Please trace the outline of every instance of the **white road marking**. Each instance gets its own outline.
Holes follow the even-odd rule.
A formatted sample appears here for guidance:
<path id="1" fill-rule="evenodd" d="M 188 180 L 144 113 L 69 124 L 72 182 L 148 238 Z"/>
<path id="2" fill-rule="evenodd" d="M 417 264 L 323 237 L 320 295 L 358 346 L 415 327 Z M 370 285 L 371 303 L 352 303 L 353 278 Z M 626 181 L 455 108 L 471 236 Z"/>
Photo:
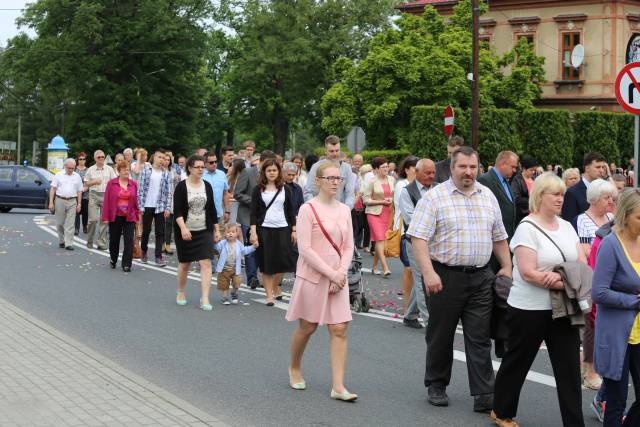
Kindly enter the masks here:
<path id="1" fill-rule="evenodd" d="M 526 378 L 530 381 L 552 387 L 556 387 L 555 377 L 530 370 Z M 360 316 L 395 322 L 402 323 L 403 319 L 399 317 L 395 317 L 390 313 L 372 309 L 369 313 L 353 313 Z M 163 267 L 158 267 L 152 264 L 147 264 L 134 260 L 133 264 L 143 268 L 165 273 L 173 276 L 177 276 L 177 269 L 169 266 Z M 57 232 L 54 227 L 47 221 L 43 221 L 43 217 L 37 216 L 33 220 L 39 228 L 51 235 L 57 238 Z M 243 283 L 239 291 L 259 296 L 259 297 L 251 300 L 264 305 L 266 302 L 264 291 L 251 289 Z M 92 253 L 104 256 L 109 257 L 108 251 L 87 248 L 85 240 L 81 239 L 77 236 L 74 236 L 74 241 L 78 243 L 80 248 Z M 454 359 L 466 364 L 466 354 L 458 350 L 453 350 Z M 284 311 L 288 309 L 288 304 L 277 300 L 274 307 Z M 200 277 L 199 273 L 191 272 L 188 275 L 188 279 L 200 282 Z M 493 368 L 496 372 L 499 368 L 500 362 L 492 360 Z M 289 300 L 291 295 L 287 292 L 282 292 L 283 300 Z M 462 334 L 462 328 L 459 324 L 455 333 Z M 217 282 L 214 274 L 212 279 L 215 284 Z"/>

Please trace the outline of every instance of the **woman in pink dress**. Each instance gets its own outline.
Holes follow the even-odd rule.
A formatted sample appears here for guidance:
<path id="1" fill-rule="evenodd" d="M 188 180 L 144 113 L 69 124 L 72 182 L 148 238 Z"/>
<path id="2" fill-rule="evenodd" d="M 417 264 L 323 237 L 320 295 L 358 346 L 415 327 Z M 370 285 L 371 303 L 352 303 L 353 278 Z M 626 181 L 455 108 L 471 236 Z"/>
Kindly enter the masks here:
<path id="1" fill-rule="evenodd" d="M 290 386 L 297 391 L 307 388 L 301 370 L 302 357 L 308 341 L 319 325 L 327 324 L 329 329 L 332 372 L 332 383 L 331 398 L 346 401 L 353 401 L 357 399 L 357 395 L 347 391 L 344 384 L 347 356 L 347 327 L 352 318 L 350 308 L 347 281 L 347 270 L 352 259 L 354 247 L 350 208 L 334 199 L 342 179 L 339 167 L 336 163 L 325 161 L 318 167 L 315 179 L 319 194 L 301 207 L 297 218 L 298 244 L 299 256 L 296 273 L 296 279 L 286 317 L 290 321 L 299 320 L 299 325 L 293 333 L 291 343 L 291 363 L 289 368 Z"/>
<path id="2" fill-rule="evenodd" d="M 393 203 L 393 193 L 395 186 L 395 179 L 388 175 L 388 163 L 386 158 L 382 157 L 375 157 L 371 163 L 375 177 L 367 186 L 363 194 L 363 201 L 366 206 L 365 213 L 366 213 L 370 231 L 370 240 L 375 243 L 375 251 L 372 270 L 373 274 L 381 274 L 377 269 L 378 259 L 382 265 L 384 276 L 389 276 L 391 273 L 387 264 L 384 252 L 386 239 L 386 232 L 389 228 L 391 215 L 391 207 Z"/>

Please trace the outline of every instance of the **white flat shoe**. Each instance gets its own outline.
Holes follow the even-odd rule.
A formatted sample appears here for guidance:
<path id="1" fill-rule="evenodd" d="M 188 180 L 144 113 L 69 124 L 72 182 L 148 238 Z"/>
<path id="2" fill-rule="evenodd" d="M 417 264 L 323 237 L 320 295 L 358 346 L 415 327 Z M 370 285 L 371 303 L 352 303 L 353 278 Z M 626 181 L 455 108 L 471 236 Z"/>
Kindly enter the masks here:
<path id="1" fill-rule="evenodd" d="M 334 390 L 332 388 L 331 393 L 331 398 L 335 400 L 338 400 L 351 402 L 355 401 L 358 397 L 358 395 L 356 394 L 350 393 L 345 389 L 343 393 L 338 393 Z"/>

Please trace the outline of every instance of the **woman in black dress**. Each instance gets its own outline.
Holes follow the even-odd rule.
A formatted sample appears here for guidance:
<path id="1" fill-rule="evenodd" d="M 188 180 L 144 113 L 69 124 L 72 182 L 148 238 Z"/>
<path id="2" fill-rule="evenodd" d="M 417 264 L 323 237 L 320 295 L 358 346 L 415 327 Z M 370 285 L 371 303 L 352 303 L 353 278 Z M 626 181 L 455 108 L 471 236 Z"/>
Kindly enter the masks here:
<path id="1" fill-rule="evenodd" d="M 187 304 L 185 293 L 186 282 L 188 271 L 192 262 L 199 262 L 200 268 L 202 295 L 200 302 L 200 309 L 211 312 L 212 308 L 209 300 L 212 272 L 211 260 L 213 253 L 213 243 L 220 239 L 220 233 L 217 222 L 217 215 L 214 203 L 213 189 L 210 184 L 202 179 L 205 166 L 203 157 L 195 155 L 187 159 L 186 166 L 187 179 L 177 184 L 174 194 L 174 227 L 177 257 L 179 262 L 178 271 L 178 288 L 176 300 L 177 305 L 183 306 Z"/>
<path id="2" fill-rule="evenodd" d="M 257 263 L 262 275 L 262 279 L 266 294 L 267 306 L 274 306 L 274 292 L 278 291 L 277 286 L 280 282 L 284 273 L 295 271 L 295 256 L 293 247 L 296 242 L 296 220 L 292 193 L 289 187 L 284 184 L 281 166 L 276 159 L 267 159 L 262 163 L 257 185 L 254 189 L 251 197 L 250 240 L 252 244 L 258 243 L 256 254 Z"/>

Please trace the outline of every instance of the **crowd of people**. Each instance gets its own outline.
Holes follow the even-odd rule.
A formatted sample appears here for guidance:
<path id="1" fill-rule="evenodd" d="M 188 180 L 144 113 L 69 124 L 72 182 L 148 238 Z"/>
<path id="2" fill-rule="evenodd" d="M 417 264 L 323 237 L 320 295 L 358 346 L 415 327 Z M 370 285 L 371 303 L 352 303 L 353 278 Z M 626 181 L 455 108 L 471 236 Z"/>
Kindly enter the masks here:
<path id="1" fill-rule="evenodd" d="M 459 137 L 449 139 L 446 159 L 439 161 L 409 156 L 396 165 L 382 156 L 366 160 L 358 153 L 349 158 L 341 149 L 340 138 L 331 135 L 325 139 L 325 157 L 294 155 L 288 160 L 268 150 L 256 154 L 254 141 L 246 141 L 240 153 L 228 146 L 216 153 L 203 148 L 186 158 L 157 148 L 149 158 L 146 149 L 125 149 L 113 167 L 105 164 L 105 153 L 98 149 L 89 168 L 85 152 L 67 160 L 53 181 L 49 207 L 56 216 L 61 249 L 73 250 L 74 234 L 87 233 L 87 247 L 107 250 L 107 233 L 111 268 L 116 268 L 122 239 L 122 270 L 130 273 L 135 256 L 147 264 L 151 229 L 155 232 L 154 262 L 157 267 L 166 266 L 165 255 L 173 255 L 173 240 L 179 265 L 176 304 L 186 306 L 185 285 L 191 263 L 198 262 L 201 280 L 200 309 L 212 310 L 210 290 L 214 267 L 222 305 L 238 304 L 243 264 L 248 287 L 264 286 L 267 307 L 282 299 L 281 284 L 284 273 L 295 273 L 295 282 L 285 318 L 299 323 L 291 338 L 290 387 L 300 391 L 307 387 L 300 367 L 306 344 L 319 325 L 328 325 L 332 366 L 332 399 L 352 401 L 358 398 L 344 386 L 347 351 L 347 327 L 351 319 L 347 274 L 352 258 L 372 253 L 371 274 L 391 278 L 388 256 L 399 257 L 402 264 L 403 323 L 409 328 L 426 329 L 426 368 L 424 378 L 429 404 L 448 407 L 447 387 L 451 379 L 454 335 L 461 321 L 474 411 L 487 413 L 498 426 L 514 427 L 523 382 L 543 342 L 547 346 L 556 382 L 563 425 L 583 426 L 582 387 L 597 391 L 590 408 L 606 426 L 640 425 L 640 408 L 635 404 L 626 412 L 629 373 L 638 393 L 640 382 L 640 194 L 632 189 L 634 173 L 622 171 L 596 151 L 585 155 L 582 169 L 542 168 L 534 157 L 503 150 L 485 171 L 476 152 Z M 503 362 L 494 376 L 491 348 Z"/>

